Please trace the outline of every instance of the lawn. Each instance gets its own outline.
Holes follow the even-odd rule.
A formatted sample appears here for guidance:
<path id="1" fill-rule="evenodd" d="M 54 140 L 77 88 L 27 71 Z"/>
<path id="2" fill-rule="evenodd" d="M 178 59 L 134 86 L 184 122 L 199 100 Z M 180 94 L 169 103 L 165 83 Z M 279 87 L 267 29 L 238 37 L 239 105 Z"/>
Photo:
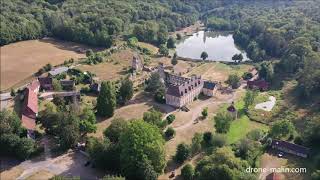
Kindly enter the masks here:
<path id="1" fill-rule="evenodd" d="M 241 77 L 243 73 L 249 71 L 249 69 L 253 67 L 254 66 L 244 64 L 236 65 L 227 65 L 223 63 L 215 62 L 209 62 L 211 63 L 206 62 L 208 63 L 203 63 L 197 67 L 193 68 L 190 72 L 186 74 L 186 76 L 190 76 L 194 74 L 199 75 L 201 75 L 203 79 L 207 79 L 210 80 L 223 82 L 227 80 L 228 76 L 231 74 L 237 74 Z"/>
<path id="2" fill-rule="evenodd" d="M 241 100 L 237 102 L 236 103 L 236 107 L 238 110 L 238 119 L 234 120 L 231 124 L 230 128 L 227 134 L 226 133 L 227 138 L 227 142 L 230 144 L 234 143 L 241 139 L 246 137 L 247 133 L 255 129 L 260 129 L 264 131 L 267 131 L 269 127 L 263 124 L 252 121 L 245 115 L 243 111 L 244 106 L 244 102 L 245 101 Z"/>

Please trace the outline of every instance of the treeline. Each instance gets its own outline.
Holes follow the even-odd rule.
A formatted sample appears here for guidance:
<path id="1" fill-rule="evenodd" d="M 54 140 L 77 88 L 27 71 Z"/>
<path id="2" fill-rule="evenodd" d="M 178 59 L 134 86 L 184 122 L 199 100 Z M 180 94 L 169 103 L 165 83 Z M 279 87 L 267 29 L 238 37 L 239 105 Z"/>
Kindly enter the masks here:
<path id="1" fill-rule="evenodd" d="M 198 18 L 198 13 L 195 8 L 180 1 L 120 1 L 109 1 L 97 0 L 91 1 L 79 0 L 62 1 L 42 0 L 29 0 L 27 1 L 19 0 L 13 1 L 5 1 L 1 3 L 1 28 L 0 45 L 3 45 L 18 41 L 40 38 L 46 36 L 51 36 L 66 40 L 83 43 L 95 46 L 111 47 L 114 37 L 125 34 L 131 34 L 134 29 L 138 29 L 144 26 L 146 32 L 152 35 L 143 33 L 142 37 L 140 36 L 139 40 L 155 43 L 159 37 L 152 37 L 153 33 L 158 34 L 163 32 L 174 31 L 178 28 L 184 27 L 193 24 Z M 156 26 L 152 29 L 148 29 L 150 24 Z"/>

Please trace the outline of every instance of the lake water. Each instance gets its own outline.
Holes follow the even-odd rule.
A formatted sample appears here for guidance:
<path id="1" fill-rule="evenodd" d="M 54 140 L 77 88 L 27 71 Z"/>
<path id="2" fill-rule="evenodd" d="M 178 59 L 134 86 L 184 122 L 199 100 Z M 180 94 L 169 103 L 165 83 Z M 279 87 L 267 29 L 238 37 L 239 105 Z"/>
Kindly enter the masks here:
<path id="1" fill-rule="evenodd" d="M 199 31 L 181 41 L 176 44 L 176 51 L 178 56 L 186 58 L 199 59 L 202 52 L 205 51 L 209 54 L 207 60 L 218 61 L 232 61 L 232 55 L 241 53 L 244 56 L 243 61 L 248 60 L 245 52 L 240 50 L 235 44 L 233 39 L 232 34 L 226 34 L 214 32 L 209 32 Z"/>

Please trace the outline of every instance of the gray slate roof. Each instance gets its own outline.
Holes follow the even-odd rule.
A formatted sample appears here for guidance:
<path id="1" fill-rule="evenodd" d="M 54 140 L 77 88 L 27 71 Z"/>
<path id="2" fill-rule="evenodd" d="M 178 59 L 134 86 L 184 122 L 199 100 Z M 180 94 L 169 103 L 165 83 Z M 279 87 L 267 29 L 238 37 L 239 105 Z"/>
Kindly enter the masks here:
<path id="1" fill-rule="evenodd" d="M 67 72 L 69 68 L 67 67 L 59 67 L 57 68 L 56 68 L 50 71 L 49 72 L 50 75 L 55 76 L 60 74 L 64 72 Z"/>

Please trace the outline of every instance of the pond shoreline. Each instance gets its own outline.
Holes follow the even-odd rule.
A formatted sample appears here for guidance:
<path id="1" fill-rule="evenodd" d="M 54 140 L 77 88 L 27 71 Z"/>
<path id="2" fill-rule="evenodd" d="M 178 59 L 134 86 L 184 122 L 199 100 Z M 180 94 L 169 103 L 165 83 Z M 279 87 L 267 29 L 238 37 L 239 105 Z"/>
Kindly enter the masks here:
<path id="1" fill-rule="evenodd" d="M 194 35 L 183 38 L 183 40 L 177 42 L 176 47 L 176 52 L 180 59 L 192 61 L 202 61 L 202 57 L 201 59 L 200 56 L 202 52 L 206 52 L 209 54 L 207 60 L 213 61 L 226 62 L 233 62 L 232 57 L 237 54 L 242 54 L 244 61 L 251 60 L 247 56 L 246 52 L 240 48 L 236 46 L 232 35 L 230 32 L 226 32 L 206 31 L 201 30 L 199 31 L 192 34 Z"/>

